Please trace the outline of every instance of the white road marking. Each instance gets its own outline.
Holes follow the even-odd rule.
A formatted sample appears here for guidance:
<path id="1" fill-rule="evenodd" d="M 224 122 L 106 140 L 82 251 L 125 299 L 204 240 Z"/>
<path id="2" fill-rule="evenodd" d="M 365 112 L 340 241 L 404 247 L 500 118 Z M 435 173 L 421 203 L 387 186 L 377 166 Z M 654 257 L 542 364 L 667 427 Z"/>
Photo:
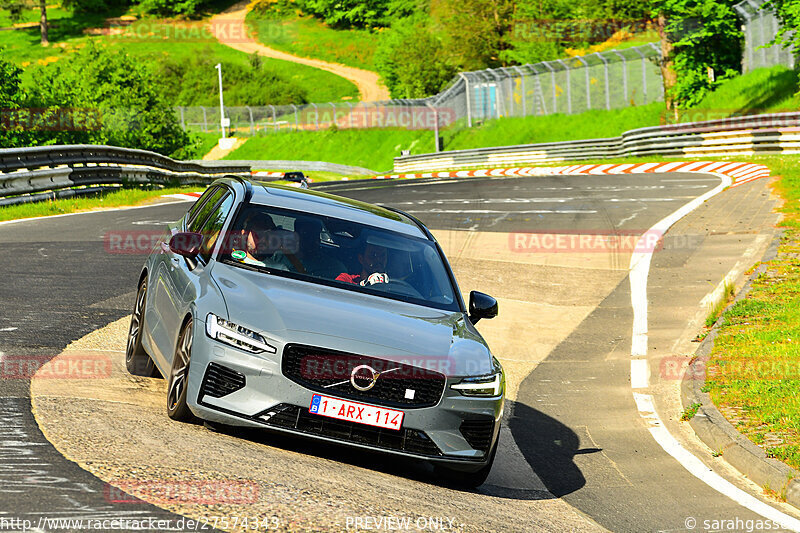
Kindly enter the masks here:
<path id="1" fill-rule="evenodd" d="M 436 205 L 449 204 L 462 204 L 471 205 L 478 204 L 482 205 L 491 204 L 516 204 L 539 203 L 566 203 L 578 201 L 592 201 L 596 202 L 600 201 L 617 202 L 673 202 L 685 197 L 655 198 L 618 198 L 584 197 L 580 198 L 570 197 L 553 197 L 549 198 L 512 198 L 480 199 L 473 198 L 469 199 L 464 199 L 458 198 L 452 199 L 430 200 L 421 199 L 417 201 L 391 202 L 393 206 L 412 205 L 421 205 L 432 204 Z"/>
<path id="2" fill-rule="evenodd" d="M 643 358 L 639 359 L 631 359 L 631 387 L 635 389 L 649 387 L 649 377 L 650 373 L 648 359 Z"/>
<path id="3" fill-rule="evenodd" d="M 18 329 L 17 327 L 6 327 L 4 328 L 0 328 L 0 332 L 9 332 L 14 331 Z M 0 355 L 2 355 L 2 352 L 0 352 Z"/>
<path id="4" fill-rule="evenodd" d="M 674 183 L 683 182 L 708 182 L 717 181 L 712 178 L 689 178 L 685 179 L 663 179 L 659 181 L 664 182 L 671 182 L 669 183 L 676 182 Z"/>
<path id="5" fill-rule="evenodd" d="M 578 214 L 585 213 L 589 214 L 598 212 L 595 210 L 578 210 L 574 209 L 552 210 L 524 210 L 514 211 L 492 210 L 456 210 L 434 209 L 430 209 L 428 210 L 405 210 L 409 213 L 428 213 L 451 214 L 531 214 Z"/>
<path id="6" fill-rule="evenodd" d="M 39 217 L 34 217 L 4 221 L 0 221 L 0 226 L 24 222 L 40 220 L 45 220 L 57 218 L 73 216 L 105 213 L 150 208 L 161 207 L 174 204 L 183 203 L 183 202 L 176 201 L 174 202 L 169 202 L 154 204 L 135 206 L 120 207 L 109 209 L 105 209 L 93 211 L 85 211 Z M 192 200 L 196 200 L 196 198 L 192 198 Z"/>
<path id="7" fill-rule="evenodd" d="M 634 392 L 632 393 L 641 417 L 648 422 L 650 433 L 659 445 L 693 475 L 718 492 L 730 498 L 744 507 L 770 520 L 780 523 L 782 527 L 800 532 L 800 521 L 768 505 L 735 486 L 714 472 L 681 445 L 664 426 L 655 408 L 652 396 Z M 630 267 L 631 301 L 634 314 L 631 351 L 632 357 L 647 356 L 647 281 L 651 260 L 651 253 L 634 253 L 631 258 Z M 665 233 L 672 225 L 730 185 L 732 181 L 730 177 L 715 173 L 721 180 L 720 185 L 693 200 L 657 223 L 645 235 L 651 232 Z M 642 359 L 632 359 L 631 372 L 631 385 L 640 383 L 642 370 L 639 364 L 634 365 L 634 361 Z M 644 236 L 637 245 L 637 249 L 645 249 Z"/>

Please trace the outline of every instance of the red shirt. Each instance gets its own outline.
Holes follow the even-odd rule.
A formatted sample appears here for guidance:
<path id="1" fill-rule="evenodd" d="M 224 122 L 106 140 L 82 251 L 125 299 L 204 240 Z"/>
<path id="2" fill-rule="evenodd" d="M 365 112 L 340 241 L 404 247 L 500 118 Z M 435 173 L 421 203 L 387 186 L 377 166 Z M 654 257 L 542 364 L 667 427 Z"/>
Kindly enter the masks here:
<path id="1" fill-rule="evenodd" d="M 342 273 L 335 278 L 337 281 L 341 281 L 355 284 L 359 283 L 362 276 L 358 274 L 353 275 L 345 273 Z"/>

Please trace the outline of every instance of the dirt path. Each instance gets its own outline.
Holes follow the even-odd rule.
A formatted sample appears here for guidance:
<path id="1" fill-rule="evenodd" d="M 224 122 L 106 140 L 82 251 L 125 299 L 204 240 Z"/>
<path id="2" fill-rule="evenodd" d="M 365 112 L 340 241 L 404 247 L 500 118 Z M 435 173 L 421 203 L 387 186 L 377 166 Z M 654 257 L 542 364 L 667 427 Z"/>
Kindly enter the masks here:
<path id="1" fill-rule="evenodd" d="M 378 101 L 390 99 L 388 89 L 379 82 L 379 75 L 373 72 L 326 61 L 296 56 L 288 53 L 270 48 L 254 40 L 246 30 L 245 18 L 248 12 L 248 1 L 241 1 L 211 19 L 212 32 L 222 44 L 249 54 L 256 52 L 262 56 L 298 63 L 327 71 L 342 77 L 354 83 L 358 88 L 361 101 Z"/>

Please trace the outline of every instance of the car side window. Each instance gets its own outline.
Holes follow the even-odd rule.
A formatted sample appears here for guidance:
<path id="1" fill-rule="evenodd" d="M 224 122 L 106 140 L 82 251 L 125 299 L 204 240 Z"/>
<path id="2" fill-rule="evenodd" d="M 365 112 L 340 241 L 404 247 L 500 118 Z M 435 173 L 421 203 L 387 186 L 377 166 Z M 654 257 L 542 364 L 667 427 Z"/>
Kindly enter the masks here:
<path id="1" fill-rule="evenodd" d="M 199 232 L 204 225 L 209 215 L 214 209 L 218 203 L 219 199 L 225 194 L 225 190 L 220 187 L 216 187 L 210 192 L 206 201 L 198 207 L 193 217 L 190 218 L 187 227 L 187 231 L 194 232 Z"/>
<path id="2" fill-rule="evenodd" d="M 227 217 L 230 212 L 234 202 L 234 197 L 232 193 L 228 193 L 218 204 L 208 217 L 200 232 L 204 237 L 199 256 L 207 263 L 208 262 L 218 239 Z"/>

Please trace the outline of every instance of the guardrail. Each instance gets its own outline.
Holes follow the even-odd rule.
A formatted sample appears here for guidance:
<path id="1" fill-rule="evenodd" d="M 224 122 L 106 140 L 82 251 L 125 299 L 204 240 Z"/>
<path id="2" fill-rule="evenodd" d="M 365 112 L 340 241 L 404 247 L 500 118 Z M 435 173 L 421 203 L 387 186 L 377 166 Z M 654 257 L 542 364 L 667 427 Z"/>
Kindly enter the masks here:
<path id="1" fill-rule="evenodd" d="M 250 175 L 250 167 L 245 165 L 219 164 L 207 165 L 196 162 L 183 162 L 149 151 L 97 145 L 59 145 L 25 148 L 0 149 L 0 198 L 4 197 L 71 188 L 79 186 L 143 183 L 165 184 L 169 183 L 192 184 L 206 184 L 222 175 L 235 174 Z"/>
<path id="2" fill-rule="evenodd" d="M 394 173 L 447 170 L 490 166 L 510 166 L 584 159 L 599 159 L 634 156 L 670 156 L 679 157 L 752 155 L 756 153 L 800 153 L 800 112 L 791 112 L 738 117 L 726 119 L 642 128 L 624 132 L 620 137 L 451 151 L 398 157 L 394 159 Z"/>
<path id="3" fill-rule="evenodd" d="M 222 165 L 226 164 L 238 166 L 247 166 L 255 170 L 287 170 L 309 172 L 327 172 L 352 176 L 362 175 L 363 176 L 372 176 L 382 173 L 377 171 L 361 167 L 318 161 L 284 160 L 222 160 L 220 161 L 203 161 L 202 164 L 209 168 L 214 168 L 217 164 Z"/>

